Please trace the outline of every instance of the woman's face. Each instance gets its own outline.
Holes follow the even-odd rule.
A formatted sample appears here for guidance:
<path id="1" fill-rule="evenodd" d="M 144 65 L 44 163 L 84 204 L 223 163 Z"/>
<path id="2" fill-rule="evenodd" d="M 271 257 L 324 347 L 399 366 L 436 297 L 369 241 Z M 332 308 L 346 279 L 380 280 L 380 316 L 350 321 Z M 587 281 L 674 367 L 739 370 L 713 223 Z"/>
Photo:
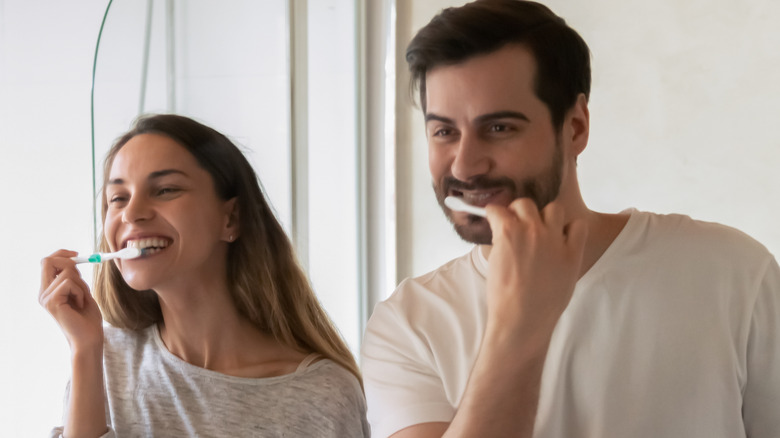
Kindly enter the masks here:
<path id="1" fill-rule="evenodd" d="M 123 146 L 114 158 L 105 187 L 105 195 L 108 206 L 104 224 L 104 235 L 112 251 L 131 246 L 147 248 L 141 258 L 116 261 L 126 283 L 137 290 L 185 287 L 193 282 L 208 284 L 211 276 L 223 272 L 226 261 L 227 243 L 235 231 L 230 217 L 235 202 L 222 200 L 217 196 L 211 176 L 184 147 L 168 137 L 155 134 L 142 134 L 134 137 Z"/>

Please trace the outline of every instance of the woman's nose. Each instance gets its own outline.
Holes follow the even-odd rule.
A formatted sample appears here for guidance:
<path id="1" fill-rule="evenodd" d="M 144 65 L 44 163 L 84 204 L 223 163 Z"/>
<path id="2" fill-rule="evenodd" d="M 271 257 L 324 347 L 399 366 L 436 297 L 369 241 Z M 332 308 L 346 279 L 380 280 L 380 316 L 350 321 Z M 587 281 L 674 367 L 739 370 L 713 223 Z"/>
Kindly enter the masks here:
<path id="1" fill-rule="evenodd" d="M 126 223 L 134 223 L 140 221 L 152 219 L 154 213 L 151 204 L 148 199 L 139 195 L 135 195 L 130 198 L 123 212 L 123 221 Z"/>

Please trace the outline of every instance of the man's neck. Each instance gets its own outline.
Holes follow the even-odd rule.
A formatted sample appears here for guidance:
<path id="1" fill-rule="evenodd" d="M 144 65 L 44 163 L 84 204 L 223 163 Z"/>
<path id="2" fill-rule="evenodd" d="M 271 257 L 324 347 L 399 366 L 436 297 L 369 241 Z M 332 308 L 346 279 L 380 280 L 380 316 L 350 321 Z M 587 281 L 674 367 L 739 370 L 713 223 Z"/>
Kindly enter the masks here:
<path id="1" fill-rule="evenodd" d="M 588 236 L 586 241 L 580 273 L 580 278 L 595 264 L 614 241 L 625 226 L 631 214 L 626 213 L 612 214 L 600 213 L 588 210 L 587 214 L 584 217 L 588 225 Z M 480 249 L 484 257 L 488 260 L 492 249 L 492 245 L 480 245 Z"/>

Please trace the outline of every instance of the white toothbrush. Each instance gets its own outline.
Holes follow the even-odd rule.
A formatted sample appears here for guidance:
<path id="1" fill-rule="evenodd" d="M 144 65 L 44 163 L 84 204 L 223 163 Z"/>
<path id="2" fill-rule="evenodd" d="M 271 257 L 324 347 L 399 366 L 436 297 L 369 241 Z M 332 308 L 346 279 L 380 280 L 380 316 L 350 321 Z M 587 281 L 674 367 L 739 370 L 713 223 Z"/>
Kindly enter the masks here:
<path id="1" fill-rule="evenodd" d="M 484 208 L 474 206 L 467 203 L 460 197 L 449 196 L 445 198 L 444 203 L 449 209 L 456 211 L 464 212 L 483 217 L 486 217 L 486 212 Z"/>
<path id="2" fill-rule="evenodd" d="M 112 253 L 97 253 L 86 256 L 82 256 L 72 257 L 71 259 L 78 263 L 100 263 L 108 260 L 117 259 L 133 259 L 143 255 L 143 249 L 132 247 L 128 247 Z"/>

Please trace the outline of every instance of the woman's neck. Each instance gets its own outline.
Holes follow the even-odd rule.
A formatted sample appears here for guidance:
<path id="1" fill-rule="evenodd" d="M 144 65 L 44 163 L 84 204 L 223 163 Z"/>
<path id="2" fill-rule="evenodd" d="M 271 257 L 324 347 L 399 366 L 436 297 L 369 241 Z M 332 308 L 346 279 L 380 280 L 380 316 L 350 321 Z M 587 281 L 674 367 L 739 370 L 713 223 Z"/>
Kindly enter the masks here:
<path id="1" fill-rule="evenodd" d="M 211 290 L 200 287 L 186 291 L 159 293 L 163 319 L 159 326 L 162 341 L 170 352 L 184 361 L 199 367 L 232 375 L 248 377 L 264 377 L 292 373 L 305 355 L 281 343 L 262 331 L 239 313 L 226 287 L 216 287 Z"/>

